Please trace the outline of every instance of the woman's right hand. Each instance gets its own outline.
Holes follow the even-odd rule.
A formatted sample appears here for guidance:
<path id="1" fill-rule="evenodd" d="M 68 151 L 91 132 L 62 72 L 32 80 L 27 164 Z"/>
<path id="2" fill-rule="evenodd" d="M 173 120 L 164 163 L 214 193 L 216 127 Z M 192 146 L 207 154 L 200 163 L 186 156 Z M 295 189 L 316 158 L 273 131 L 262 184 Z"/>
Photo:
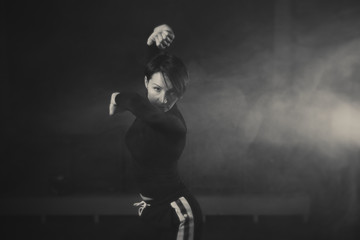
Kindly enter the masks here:
<path id="1" fill-rule="evenodd" d="M 114 92 L 113 94 L 112 92 L 109 108 L 109 114 L 110 116 L 114 115 L 115 111 L 116 111 L 117 105 L 115 99 L 118 94 L 120 94 L 120 92 Z"/>

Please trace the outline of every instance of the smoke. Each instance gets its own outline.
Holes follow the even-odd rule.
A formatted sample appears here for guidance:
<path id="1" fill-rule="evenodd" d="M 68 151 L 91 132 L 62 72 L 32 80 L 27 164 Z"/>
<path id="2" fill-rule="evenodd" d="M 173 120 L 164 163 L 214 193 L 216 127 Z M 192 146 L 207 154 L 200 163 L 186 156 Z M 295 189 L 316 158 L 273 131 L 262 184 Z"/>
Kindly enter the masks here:
<path id="1" fill-rule="evenodd" d="M 341 45 L 321 56 L 321 60 L 308 61 L 308 64 L 301 66 L 302 74 L 294 76 L 294 84 L 283 90 L 282 93 L 274 93 L 266 96 L 258 102 L 255 108 L 249 110 L 251 113 L 244 128 L 254 128 L 253 123 L 258 121 L 260 115 L 266 126 L 260 136 L 261 140 L 274 144 L 283 145 L 300 144 L 306 146 L 316 147 L 320 151 L 331 156 L 335 156 L 342 151 L 360 147 L 360 103 L 358 94 L 359 86 L 358 81 L 359 77 L 360 58 L 357 53 L 360 52 L 360 40 L 356 39 L 348 43 Z"/>
<path id="2" fill-rule="evenodd" d="M 281 149 L 288 149 L 294 147 L 315 151 L 327 159 L 345 163 L 348 153 L 360 147 L 360 55 L 360 35 L 354 22 L 358 19 L 356 11 L 351 11 L 349 16 L 339 13 L 343 16 L 341 22 L 334 16 L 325 19 L 309 30 L 310 22 L 294 22 L 308 27 L 304 32 L 298 25 L 294 33 L 296 41 L 285 47 L 292 48 L 289 79 L 279 79 L 274 69 L 272 46 L 267 46 L 265 42 L 271 42 L 272 36 L 265 31 L 262 36 L 255 33 L 247 39 L 225 49 L 214 57 L 190 61 L 189 65 L 192 81 L 187 94 L 182 102 L 186 106 L 183 110 L 189 126 L 189 143 L 186 157 L 190 157 L 194 162 L 198 159 L 207 159 L 213 166 L 201 167 L 205 172 L 208 168 L 221 170 L 223 158 L 229 163 L 242 160 L 252 142 L 260 142 Z"/>
<path id="3" fill-rule="evenodd" d="M 301 96 L 274 96 L 266 101 L 261 101 L 258 106 L 250 110 L 247 120 L 244 125 L 244 129 L 256 129 L 254 125 L 259 125 L 260 122 L 265 121 L 264 125 L 266 126 L 259 135 L 260 139 L 269 143 L 279 145 L 293 145 L 300 144 L 306 146 L 316 147 L 325 153 L 334 153 L 343 149 L 359 147 L 360 143 L 360 112 L 359 104 L 333 92 L 320 90 L 315 92 L 307 92 L 297 93 Z"/>

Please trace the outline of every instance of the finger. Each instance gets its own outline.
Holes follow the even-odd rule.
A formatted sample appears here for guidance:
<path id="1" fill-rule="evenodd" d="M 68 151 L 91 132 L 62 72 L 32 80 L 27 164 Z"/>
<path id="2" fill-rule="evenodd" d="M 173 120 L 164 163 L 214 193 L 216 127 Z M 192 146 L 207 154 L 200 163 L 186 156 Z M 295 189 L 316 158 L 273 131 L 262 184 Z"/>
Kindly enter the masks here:
<path id="1" fill-rule="evenodd" d="M 115 100 L 117 95 L 121 93 L 119 92 L 115 92 L 113 93 L 112 93 L 111 97 L 110 104 L 115 105 L 116 105 L 116 101 Z"/>
<path id="2" fill-rule="evenodd" d="M 161 43 L 164 47 L 168 47 L 170 45 L 166 42 L 164 41 Z"/>
<path id="3" fill-rule="evenodd" d="M 170 45 L 170 43 L 165 40 L 164 41 L 163 40 L 161 44 L 165 47 L 169 47 Z"/>
<path id="4" fill-rule="evenodd" d="M 161 34 L 162 38 L 165 39 L 167 38 L 168 34 L 166 31 L 162 31 Z"/>
<path id="5" fill-rule="evenodd" d="M 161 49 L 165 49 L 167 46 L 163 41 L 159 46 Z"/>
<path id="6" fill-rule="evenodd" d="M 164 42 L 169 45 L 173 42 L 172 41 L 168 36 L 165 40 L 164 38 Z"/>
<path id="7" fill-rule="evenodd" d="M 155 36 L 156 46 L 159 46 L 161 42 L 160 36 L 158 35 Z"/>
<path id="8" fill-rule="evenodd" d="M 164 38 L 162 34 L 163 33 L 161 33 L 157 34 L 157 35 L 161 43 L 164 39 Z"/>
<path id="9" fill-rule="evenodd" d="M 114 114 L 116 106 L 115 106 L 112 104 L 110 104 L 109 107 L 109 115 L 112 116 Z"/>
<path id="10" fill-rule="evenodd" d="M 153 44 L 155 41 L 155 37 L 157 33 L 155 32 L 153 32 L 150 36 L 147 41 L 147 45 L 149 45 L 149 46 Z"/>
<path id="11" fill-rule="evenodd" d="M 168 36 L 172 41 L 175 37 L 175 35 L 172 31 L 166 30 L 167 34 L 167 38 Z"/>
<path id="12" fill-rule="evenodd" d="M 168 47 L 169 45 L 170 44 L 164 41 L 160 44 L 164 46 L 164 47 Z"/>
<path id="13" fill-rule="evenodd" d="M 167 36 L 166 39 L 167 42 L 171 43 L 173 40 L 174 39 L 169 36 Z"/>

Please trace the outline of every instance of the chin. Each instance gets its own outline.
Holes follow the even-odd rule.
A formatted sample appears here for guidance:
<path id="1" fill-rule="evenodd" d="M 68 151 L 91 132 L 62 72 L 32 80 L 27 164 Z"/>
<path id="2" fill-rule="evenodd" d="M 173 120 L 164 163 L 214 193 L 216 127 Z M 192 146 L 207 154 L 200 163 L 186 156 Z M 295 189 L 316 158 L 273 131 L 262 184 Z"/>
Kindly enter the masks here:
<path id="1" fill-rule="evenodd" d="M 156 106 L 158 109 L 164 112 L 170 111 L 171 110 L 173 106 L 162 107 L 160 106 Z"/>

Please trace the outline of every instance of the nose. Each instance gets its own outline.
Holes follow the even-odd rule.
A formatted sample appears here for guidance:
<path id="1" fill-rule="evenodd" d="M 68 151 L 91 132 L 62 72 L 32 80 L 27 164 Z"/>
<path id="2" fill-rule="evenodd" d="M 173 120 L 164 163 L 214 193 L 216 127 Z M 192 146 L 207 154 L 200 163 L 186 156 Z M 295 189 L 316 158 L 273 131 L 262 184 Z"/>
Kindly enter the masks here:
<path id="1" fill-rule="evenodd" d="M 165 93 L 163 93 L 160 97 L 160 99 L 159 99 L 161 103 L 166 104 L 167 102 L 167 98 Z"/>

